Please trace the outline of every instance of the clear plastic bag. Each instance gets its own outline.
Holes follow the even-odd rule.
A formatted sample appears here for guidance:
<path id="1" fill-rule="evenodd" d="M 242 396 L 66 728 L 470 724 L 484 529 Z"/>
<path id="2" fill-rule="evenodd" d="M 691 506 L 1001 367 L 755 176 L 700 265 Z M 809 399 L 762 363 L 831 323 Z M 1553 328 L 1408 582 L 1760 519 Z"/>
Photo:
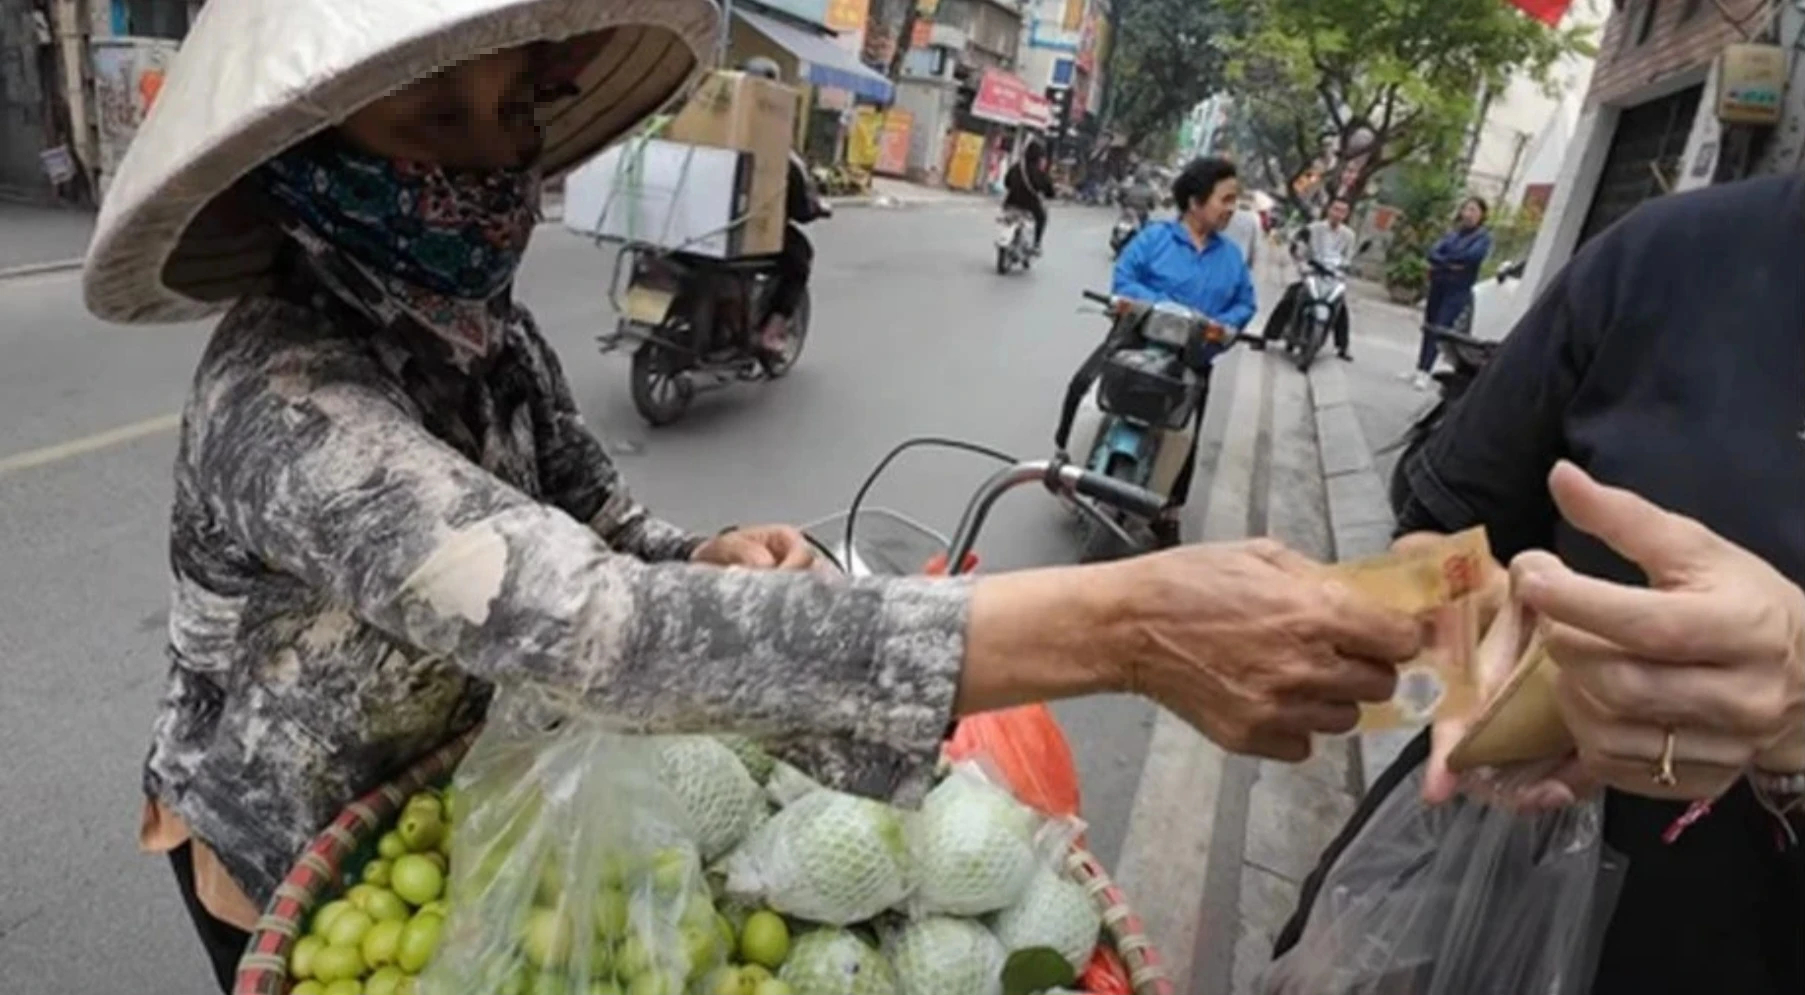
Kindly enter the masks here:
<path id="1" fill-rule="evenodd" d="M 1551 813 L 1523 814 L 1465 801 L 1430 807 L 1420 800 L 1421 769 L 1395 787 L 1326 875 L 1299 942 L 1268 969 L 1258 989 L 1268 995 L 1583 995 L 1590 990 L 1600 942 L 1616 903 L 1627 862 L 1603 845 L 1601 802 L 1594 801 Z"/>
<path id="2" fill-rule="evenodd" d="M 718 913 L 703 874 L 704 849 L 723 852 L 767 814 L 765 795 L 724 744 L 700 737 L 642 737 L 619 734 L 590 719 L 550 716 L 540 704 L 502 696 L 454 779 L 462 813 L 452 845 L 450 913 L 436 955 L 419 983 L 422 995 L 586 995 L 621 992 L 679 995 L 726 963 L 734 948 L 732 926 Z"/>

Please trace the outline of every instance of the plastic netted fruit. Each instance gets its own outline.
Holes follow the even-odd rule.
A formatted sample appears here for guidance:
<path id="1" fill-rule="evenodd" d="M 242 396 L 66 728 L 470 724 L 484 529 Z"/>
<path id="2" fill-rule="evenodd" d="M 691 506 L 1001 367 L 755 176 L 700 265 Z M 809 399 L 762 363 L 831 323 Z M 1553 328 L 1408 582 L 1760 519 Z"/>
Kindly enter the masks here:
<path id="1" fill-rule="evenodd" d="M 1009 952 L 1038 947 L 1050 948 L 1057 951 L 1079 971 L 1092 958 L 1101 925 L 1101 916 L 1084 887 L 1062 876 L 1049 866 L 1037 871 L 1019 902 L 996 915 L 992 921 L 993 932 Z"/>
<path id="2" fill-rule="evenodd" d="M 928 795 L 913 828 L 914 850 L 921 882 L 915 900 L 921 912 L 971 916 L 1001 910 L 1018 901 L 1036 868 L 1034 837 L 1038 819 L 1006 791 L 972 774 L 956 772 Z"/>
<path id="3" fill-rule="evenodd" d="M 833 791 L 820 789 L 801 798 L 761 826 L 746 843 L 724 862 L 730 894 L 760 901 L 777 911 L 821 923 L 841 926 L 866 920 L 906 899 L 912 887 L 911 859 L 901 814 L 889 805 Z"/>
<path id="4" fill-rule="evenodd" d="M 795 944 L 777 979 L 793 988 L 795 995 L 898 995 L 895 977 L 890 965 L 877 950 L 853 933 L 838 929 L 824 929 L 804 935 Z"/>
<path id="5" fill-rule="evenodd" d="M 1001 990 L 1001 973 L 1005 957 L 1004 947 L 983 925 L 971 920 L 942 917 L 931 917 L 910 923 L 898 930 L 891 940 L 890 953 L 900 995 L 998 995 Z"/>
<path id="6" fill-rule="evenodd" d="M 765 793 L 733 751 L 712 737 L 672 737 L 662 743 L 658 753 L 659 778 L 680 800 L 696 835 L 696 842 L 704 860 L 713 861 L 743 840 L 766 813 Z"/>

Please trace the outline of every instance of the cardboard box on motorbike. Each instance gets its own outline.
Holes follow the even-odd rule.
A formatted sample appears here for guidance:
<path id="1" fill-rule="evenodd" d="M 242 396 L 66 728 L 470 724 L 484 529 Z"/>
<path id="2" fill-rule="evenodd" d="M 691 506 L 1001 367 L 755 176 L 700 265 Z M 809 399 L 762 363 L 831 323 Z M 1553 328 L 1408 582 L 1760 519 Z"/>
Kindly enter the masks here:
<path id="1" fill-rule="evenodd" d="M 723 259 L 776 254 L 783 248 L 790 139 L 795 130 L 797 92 L 777 82 L 738 72 L 717 72 L 705 78 L 682 110 L 653 138 L 635 138 L 611 148 L 573 173 L 566 181 L 565 227 L 607 239 L 647 243 L 666 249 Z"/>
<path id="2" fill-rule="evenodd" d="M 737 71 L 716 71 L 703 79 L 690 99 L 663 133 L 669 141 L 752 153 L 748 208 L 740 239 L 739 252 L 747 256 L 781 252 L 786 222 L 786 199 L 789 157 L 795 132 L 799 96 L 796 90 L 775 81 Z"/>

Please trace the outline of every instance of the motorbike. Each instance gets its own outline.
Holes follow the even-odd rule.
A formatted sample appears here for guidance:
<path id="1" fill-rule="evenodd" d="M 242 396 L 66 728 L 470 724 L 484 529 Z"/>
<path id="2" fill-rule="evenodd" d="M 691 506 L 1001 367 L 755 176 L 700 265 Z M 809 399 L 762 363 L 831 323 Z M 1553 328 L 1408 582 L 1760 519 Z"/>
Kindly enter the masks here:
<path id="1" fill-rule="evenodd" d="M 1119 256 L 1121 252 L 1139 233 L 1146 223 L 1146 215 L 1132 207 L 1124 205 L 1110 233 L 1110 246 L 1112 257 Z"/>
<path id="2" fill-rule="evenodd" d="M 1308 372 L 1347 307 L 1346 297 L 1347 285 L 1344 261 L 1306 256 L 1301 263 L 1303 271 L 1297 304 L 1283 335 L 1284 348 L 1293 358 L 1299 371 Z"/>
<path id="3" fill-rule="evenodd" d="M 1006 208 L 999 218 L 995 241 L 996 255 L 996 270 L 999 275 L 1006 275 L 1018 267 L 1024 271 L 1030 270 L 1034 254 L 1034 223 L 1032 215 L 1017 208 Z"/>
<path id="4" fill-rule="evenodd" d="M 1382 454 L 1399 451 L 1389 482 L 1389 497 L 1394 511 L 1402 507 L 1409 495 L 1408 464 L 1427 442 L 1496 354 L 1503 342 L 1479 339 L 1458 330 L 1437 326 L 1424 326 L 1423 332 L 1437 338 L 1438 351 L 1450 368 L 1432 374 L 1438 386 L 1437 397 L 1418 411 L 1405 431 L 1396 441 L 1378 450 Z"/>
<path id="5" fill-rule="evenodd" d="M 1172 302 L 1149 304 L 1085 290 L 1083 298 L 1106 306 L 1115 317 L 1108 335 L 1080 368 L 1069 386 L 1054 441 L 1061 452 L 1067 450 L 1084 401 L 1095 385 L 1095 411 L 1087 411 L 1079 462 L 1094 474 L 1160 495 L 1167 504 L 1156 516 L 1118 509 L 1113 515 L 1115 529 L 1096 529 L 1093 516 L 1080 517 L 1088 526 L 1083 547 L 1085 562 L 1112 559 L 1175 541 L 1173 533 L 1160 534 L 1156 522 L 1169 529 L 1175 510 L 1168 501 L 1194 448 L 1208 394 L 1208 372 L 1216 357 L 1235 341 L 1252 338 L 1216 324 L 1200 313 Z"/>
<path id="6" fill-rule="evenodd" d="M 767 256 L 725 260 L 628 244 L 618 255 L 614 286 L 620 286 L 620 269 L 629 270 L 624 298 L 615 301 L 619 318 L 613 331 L 598 335 L 598 346 L 603 355 L 631 346 L 630 393 L 634 406 L 649 426 L 662 427 L 680 420 L 698 393 L 741 383 L 780 379 L 792 370 L 800 355 L 808 334 L 811 306 L 806 291 L 791 320 L 787 348 L 777 358 L 762 357 L 753 349 L 778 282 L 777 260 Z"/>

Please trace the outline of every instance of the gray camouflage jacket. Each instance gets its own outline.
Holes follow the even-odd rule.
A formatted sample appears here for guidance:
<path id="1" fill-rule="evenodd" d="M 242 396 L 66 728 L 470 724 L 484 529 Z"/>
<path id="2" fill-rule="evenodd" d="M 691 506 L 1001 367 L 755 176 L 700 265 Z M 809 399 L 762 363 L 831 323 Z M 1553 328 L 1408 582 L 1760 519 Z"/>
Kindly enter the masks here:
<path id="1" fill-rule="evenodd" d="M 306 842 L 348 803 L 481 718 L 494 686 L 515 683 L 554 690 L 644 732 L 745 730 L 827 784 L 872 796 L 908 794 L 927 779 L 950 718 L 962 653 L 968 588 L 956 582 L 909 579 L 874 581 L 710 568 L 685 562 L 701 540 L 650 515 L 629 496 L 604 450 L 582 424 L 555 357 L 522 311 L 494 356 L 466 372 L 436 361 L 429 350 L 336 305 L 320 290 L 290 291 L 239 303 L 222 322 L 203 357 L 183 420 L 171 538 L 173 585 L 169 682 L 156 719 L 144 786 L 216 853 L 254 902 L 265 903 Z"/>

